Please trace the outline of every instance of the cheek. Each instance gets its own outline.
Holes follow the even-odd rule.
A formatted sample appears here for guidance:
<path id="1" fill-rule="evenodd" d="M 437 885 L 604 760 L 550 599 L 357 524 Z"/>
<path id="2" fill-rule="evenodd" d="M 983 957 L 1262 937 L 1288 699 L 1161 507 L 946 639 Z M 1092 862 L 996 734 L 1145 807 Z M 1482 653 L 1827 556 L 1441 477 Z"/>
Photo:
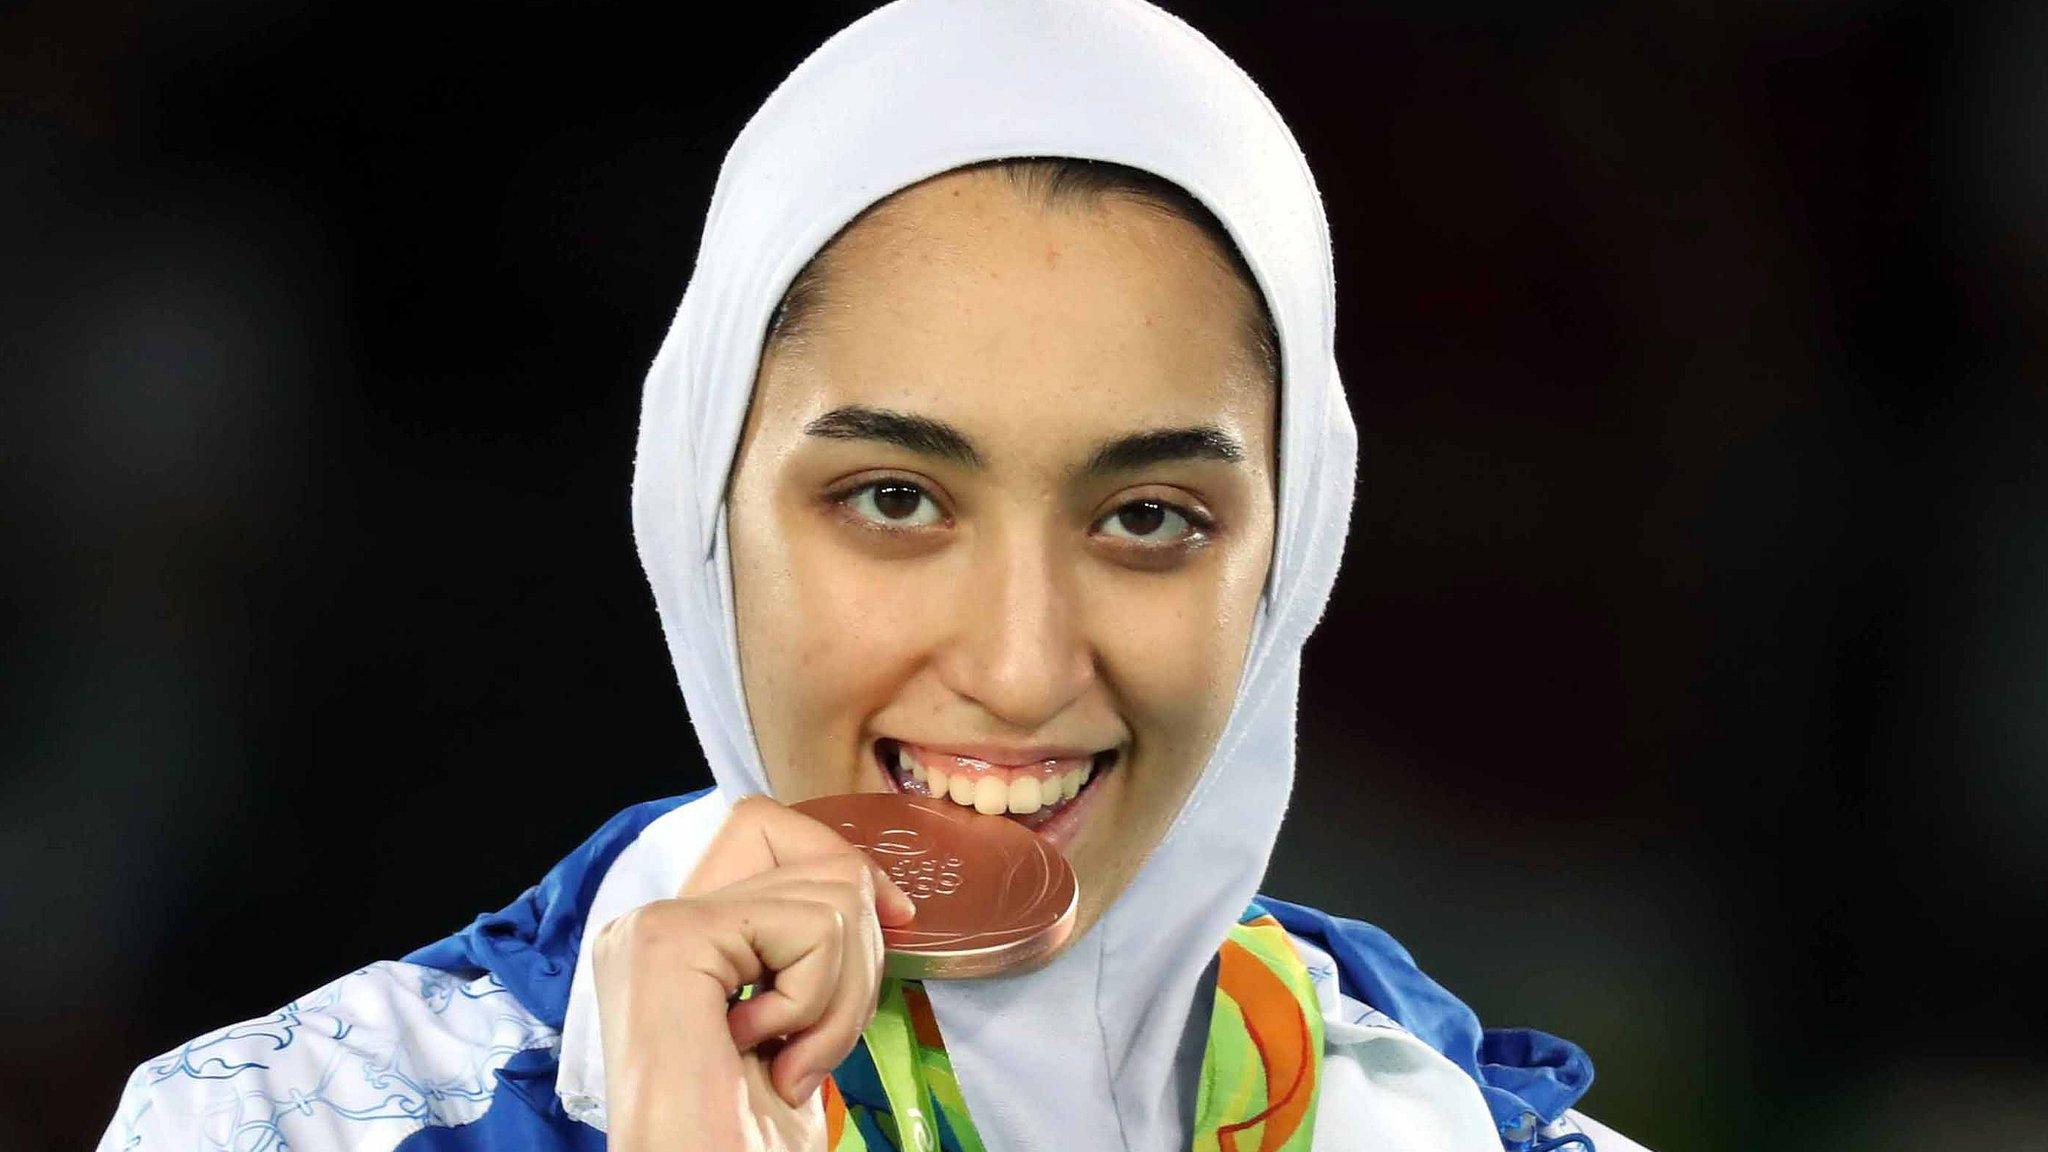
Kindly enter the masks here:
<path id="1" fill-rule="evenodd" d="M 836 526 L 807 521 L 801 513 L 790 513 L 755 540 L 755 556 L 741 588 L 742 572 L 735 566 L 735 595 L 746 623 L 742 638 L 749 704 L 759 729 L 773 724 L 782 736 L 781 755 L 810 762 L 843 762 L 863 723 L 892 699 L 932 638 L 928 635 L 936 618 L 935 590 L 904 566 L 861 557 L 833 534 Z"/>
<path id="2" fill-rule="evenodd" d="M 1182 733 L 1205 728 L 1204 717 L 1227 713 L 1241 668 L 1258 590 L 1243 587 L 1240 580 L 1187 578 L 1150 582 L 1124 581 L 1099 604 L 1103 621 L 1095 628 L 1102 654 L 1128 707 L 1138 713 L 1133 722 L 1155 729 L 1146 736 L 1177 742 Z"/>
<path id="3" fill-rule="evenodd" d="M 865 685 L 884 685 L 898 679 L 904 667 L 932 637 L 936 623 L 944 618 L 943 583 L 927 578 L 912 565 L 884 562 L 861 556 L 821 531 L 797 538 L 785 608 L 778 608 L 788 619 L 787 656 L 820 691 L 842 696 Z"/>

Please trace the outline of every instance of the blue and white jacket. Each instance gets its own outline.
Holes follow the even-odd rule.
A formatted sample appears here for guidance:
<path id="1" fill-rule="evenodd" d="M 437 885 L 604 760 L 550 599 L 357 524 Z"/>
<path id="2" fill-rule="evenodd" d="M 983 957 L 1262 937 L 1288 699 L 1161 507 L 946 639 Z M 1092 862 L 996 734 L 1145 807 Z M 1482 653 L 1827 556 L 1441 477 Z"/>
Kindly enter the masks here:
<path id="1" fill-rule="evenodd" d="M 100 1152 L 211 1149 L 257 1152 L 472 1152 L 485 1149 L 591 1152 L 605 1148 L 601 1088 L 588 1071 L 598 1034 L 587 962 L 590 924 L 675 892 L 725 808 L 715 791 L 639 803 L 616 815 L 509 906 L 398 960 L 370 963 L 266 1015 L 207 1033 L 135 1068 L 99 1147 Z M 1472 1011 L 1424 973 L 1394 939 L 1371 925 L 1263 896 L 1258 900 L 1286 926 L 1314 979 L 1325 1017 L 1326 1051 L 1314 1146 L 1422 1152 L 1645 1152 L 1637 1145 L 1572 1109 L 1593 1080 L 1591 1060 L 1571 1042 L 1529 1029 L 1482 1029 Z"/>

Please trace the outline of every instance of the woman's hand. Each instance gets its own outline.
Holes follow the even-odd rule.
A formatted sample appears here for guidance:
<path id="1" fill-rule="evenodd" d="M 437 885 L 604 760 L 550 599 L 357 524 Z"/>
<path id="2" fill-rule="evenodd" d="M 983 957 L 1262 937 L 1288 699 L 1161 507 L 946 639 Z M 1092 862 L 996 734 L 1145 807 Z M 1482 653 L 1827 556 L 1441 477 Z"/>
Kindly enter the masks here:
<path id="1" fill-rule="evenodd" d="M 762 796 L 739 800 L 677 897 L 646 904 L 603 926 L 593 949 L 607 1087 L 608 1146 L 616 1152 L 823 1148 L 823 1114 L 813 1096 L 823 1078 L 850 1052 L 876 1011 L 883 960 L 881 925 L 899 926 L 915 915 L 914 903 L 872 861 L 825 825 Z M 740 985 L 772 984 L 743 1002 L 730 1000 Z"/>

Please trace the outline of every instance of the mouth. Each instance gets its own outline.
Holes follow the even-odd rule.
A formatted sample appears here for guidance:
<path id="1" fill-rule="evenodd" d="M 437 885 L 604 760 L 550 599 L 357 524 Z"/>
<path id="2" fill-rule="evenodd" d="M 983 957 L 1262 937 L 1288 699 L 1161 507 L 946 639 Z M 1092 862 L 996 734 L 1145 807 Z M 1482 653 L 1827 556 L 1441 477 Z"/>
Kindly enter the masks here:
<path id="1" fill-rule="evenodd" d="M 871 747 L 881 773 L 894 791 L 942 799 L 987 814 L 1004 816 L 1060 845 L 1069 839 L 1096 785 L 1115 768 L 1121 754 L 1118 748 L 1103 749 L 1089 756 L 1044 760 L 1033 764 L 1009 765 L 936 752 L 886 737 L 876 740 Z"/>

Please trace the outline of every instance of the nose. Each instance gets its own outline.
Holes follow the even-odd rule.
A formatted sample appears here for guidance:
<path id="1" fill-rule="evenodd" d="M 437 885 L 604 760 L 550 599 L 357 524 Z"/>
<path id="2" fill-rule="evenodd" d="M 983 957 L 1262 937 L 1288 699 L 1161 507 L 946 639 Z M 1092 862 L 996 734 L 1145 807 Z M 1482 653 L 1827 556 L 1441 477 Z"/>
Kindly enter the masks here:
<path id="1" fill-rule="evenodd" d="M 1095 656 L 1077 599 L 1075 575 L 1043 538 L 1024 532 L 1004 540 L 988 542 L 955 592 L 953 639 L 944 655 L 942 675 L 950 688 L 1023 734 L 1041 732 L 1087 690 L 1096 677 Z"/>

